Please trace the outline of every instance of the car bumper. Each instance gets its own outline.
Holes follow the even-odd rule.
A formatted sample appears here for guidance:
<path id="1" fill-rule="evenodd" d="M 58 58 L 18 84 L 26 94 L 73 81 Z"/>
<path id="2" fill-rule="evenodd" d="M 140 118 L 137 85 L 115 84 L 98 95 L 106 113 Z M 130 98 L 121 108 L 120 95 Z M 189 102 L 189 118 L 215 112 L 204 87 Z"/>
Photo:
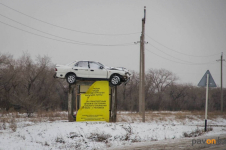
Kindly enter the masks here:
<path id="1" fill-rule="evenodd" d="M 128 77 L 128 78 L 125 82 L 124 84 L 126 85 L 130 80 L 130 77 Z"/>

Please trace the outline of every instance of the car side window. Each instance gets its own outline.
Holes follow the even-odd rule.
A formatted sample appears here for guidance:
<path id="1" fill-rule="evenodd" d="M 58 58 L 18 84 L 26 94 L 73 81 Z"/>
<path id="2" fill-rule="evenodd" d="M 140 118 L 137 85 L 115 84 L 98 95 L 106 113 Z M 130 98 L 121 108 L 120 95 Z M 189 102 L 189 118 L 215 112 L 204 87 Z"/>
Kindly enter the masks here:
<path id="1" fill-rule="evenodd" d="M 90 69 L 100 69 L 100 65 L 98 63 L 94 62 L 89 62 Z"/>
<path id="2" fill-rule="evenodd" d="M 78 67 L 79 62 L 78 62 L 73 66 Z"/>
<path id="3" fill-rule="evenodd" d="M 78 67 L 83 68 L 87 68 L 88 70 L 88 61 L 81 61 L 76 64 L 77 66 Z"/>

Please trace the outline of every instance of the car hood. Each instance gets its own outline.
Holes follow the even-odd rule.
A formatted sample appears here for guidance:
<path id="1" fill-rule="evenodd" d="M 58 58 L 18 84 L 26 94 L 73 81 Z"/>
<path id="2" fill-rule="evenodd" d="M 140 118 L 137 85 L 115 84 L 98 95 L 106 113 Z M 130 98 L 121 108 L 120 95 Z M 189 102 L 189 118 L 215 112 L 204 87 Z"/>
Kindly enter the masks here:
<path id="1" fill-rule="evenodd" d="M 109 67 L 106 69 L 111 70 L 119 70 L 123 71 L 127 69 L 126 68 L 120 67 Z"/>
<path id="2" fill-rule="evenodd" d="M 131 73 L 129 72 L 130 71 L 123 67 L 107 67 L 109 68 L 105 68 L 109 70 L 114 70 L 125 71 L 125 72 L 130 74 L 131 75 Z"/>

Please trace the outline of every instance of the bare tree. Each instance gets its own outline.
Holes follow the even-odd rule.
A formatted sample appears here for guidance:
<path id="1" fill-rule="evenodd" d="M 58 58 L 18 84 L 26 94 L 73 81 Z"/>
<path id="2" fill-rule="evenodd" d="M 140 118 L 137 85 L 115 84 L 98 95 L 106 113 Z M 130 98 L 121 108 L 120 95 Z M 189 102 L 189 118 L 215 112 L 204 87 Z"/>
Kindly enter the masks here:
<path id="1" fill-rule="evenodd" d="M 36 60 L 32 60 L 29 54 L 25 53 L 22 57 L 17 60 L 13 59 L 13 56 L 9 54 L 0 54 L 0 108 L 8 109 L 17 107 L 26 110 L 29 117 L 34 112 L 38 110 L 53 110 L 58 109 L 63 110 L 67 110 L 67 95 L 68 85 L 66 81 L 61 79 L 53 79 L 54 70 L 54 66 L 49 59 L 51 58 L 38 56 Z M 145 82 L 145 92 L 146 110 L 204 110 L 205 102 L 205 88 L 196 87 L 190 84 L 176 84 L 175 82 L 178 78 L 170 71 L 163 69 L 151 69 L 146 73 Z M 123 84 L 118 87 L 118 110 L 134 111 L 138 111 L 139 83 L 139 74 L 133 71 L 130 82 L 126 86 Z M 219 88 L 212 88 L 209 93 L 209 106 L 210 110 L 220 110 L 220 103 L 219 98 L 220 92 Z M 224 107 L 226 107 L 226 94 L 224 97 Z"/>
<path id="2" fill-rule="evenodd" d="M 0 54 L 0 102 L 1 108 L 7 109 L 8 111 L 11 106 L 9 100 L 10 96 L 10 92 L 11 92 L 13 87 L 15 86 L 15 82 L 17 74 L 17 69 L 15 67 L 15 61 L 13 60 L 13 56 L 8 54 Z"/>
<path id="3" fill-rule="evenodd" d="M 19 71 L 20 70 L 17 76 L 17 85 L 14 89 L 12 93 L 12 97 L 9 101 L 14 105 L 16 105 L 21 107 L 26 110 L 26 111 L 29 117 L 31 114 L 39 109 L 43 109 L 47 110 L 57 105 L 56 101 L 59 100 L 59 95 L 57 95 L 55 89 L 57 81 L 53 79 L 53 75 L 54 73 L 53 68 L 49 67 L 50 63 L 50 59 L 47 57 L 42 57 L 38 56 L 37 59 L 36 63 L 32 61 L 30 56 L 29 54 L 25 54 L 17 61 L 17 66 Z"/>
<path id="4" fill-rule="evenodd" d="M 118 87 L 118 109 L 121 110 L 134 111 L 138 111 L 138 100 L 139 78 L 138 74 L 134 72 L 132 72 L 132 75 L 130 81 L 126 86 L 123 83 L 122 85 Z"/>
<path id="5" fill-rule="evenodd" d="M 145 109 L 158 110 L 164 108 L 162 107 L 164 102 L 163 101 L 163 97 L 165 93 L 166 88 L 173 84 L 178 78 L 171 72 L 167 70 L 163 69 L 158 69 L 160 70 L 154 69 L 150 69 L 146 74 L 146 95 L 146 104 L 147 108 Z"/>
<path id="6" fill-rule="evenodd" d="M 177 77 L 171 72 L 167 70 L 163 69 L 158 70 L 156 69 L 150 69 L 147 74 L 147 78 L 149 78 L 149 81 L 152 82 L 153 85 L 155 89 L 155 92 L 160 92 L 164 91 L 164 90 L 178 79 L 178 77 Z"/>

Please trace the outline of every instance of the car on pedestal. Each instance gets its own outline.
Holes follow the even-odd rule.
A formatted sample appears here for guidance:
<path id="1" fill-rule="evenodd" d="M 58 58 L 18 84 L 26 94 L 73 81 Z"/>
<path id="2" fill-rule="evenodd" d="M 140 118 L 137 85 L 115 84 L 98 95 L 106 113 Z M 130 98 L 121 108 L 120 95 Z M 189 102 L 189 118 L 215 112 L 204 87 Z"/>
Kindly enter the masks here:
<path id="1" fill-rule="evenodd" d="M 130 73 L 126 68 L 120 67 L 115 67 L 117 68 L 112 67 L 108 67 L 98 62 L 94 61 L 77 61 L 64 65 L 56 65 L 55 69 L 55 73 L 54 77 L 57 78 L 59 78 L 66 79 L 69 84 L 75 84 L 77 80 L 89 80 L 93 81 L 98 80 L 108 80 L 111 86 L 115 86 L 119 85 L 123 82 L 126 84 L 130 79 Z"/>

